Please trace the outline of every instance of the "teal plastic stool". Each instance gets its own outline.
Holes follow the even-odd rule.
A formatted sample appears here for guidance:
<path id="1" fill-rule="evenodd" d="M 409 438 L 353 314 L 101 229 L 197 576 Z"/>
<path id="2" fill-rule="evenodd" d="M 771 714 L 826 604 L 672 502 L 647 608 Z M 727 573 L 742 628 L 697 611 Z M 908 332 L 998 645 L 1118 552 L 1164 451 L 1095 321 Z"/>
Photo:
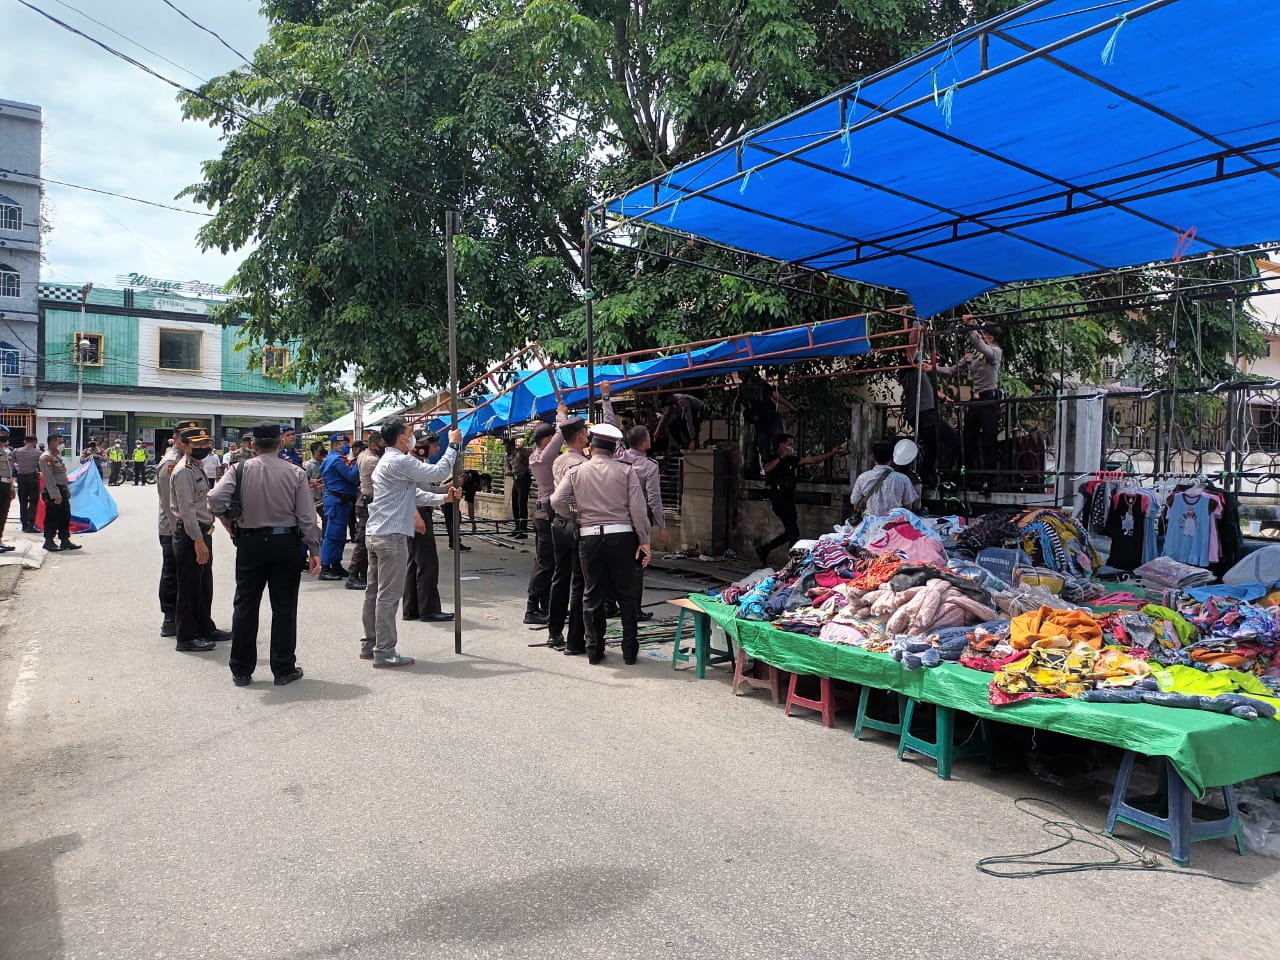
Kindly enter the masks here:
<path id="1" fill-rule="evenodd" d="M 1136 757 L 1134 751 L 1126 751 L 1117 778 L 1104 833 L 1111 837 L 1117 820 L 1168 840 L 1171 846 L 1171 858 L 1178 866 L 1190 866 L 1191 845 L 1198 841 L 1222 838 L 1233 838 L 1240 856 L 1247 854 L 1233 788 L 1229 785 L 1221 787 L 1228 815 L 1214 820 L 1198 820 L 1194 818 L 1195 809 L 1191 792 L 1174 766 L 1163 757 L 1157 757 L 1161 787 L 1157 802 L 1164 801 L 1165 815 L 1128 803 L 1126 796 Z"/>
<path id="2" fill-rule="evenodd" d="M 931 742 L 915 736 L 911 732 L 912 719 L 918 701 L 913 698 L 907 698 L 907 705 L 901 721 L 901 735 L 897 757 L 902 760 L 907 750 L 935 759 L 938 778 L 950 779 L 954 759 L 990 755 L 990 745 L 986 721 L 979 718 L 980 739 L 977 743 L 958 746 L 954 745 L 955 719 L 956 711 L 952 708 L 935 705 L 935 740 Z"/>
<path id="3" fill-rule="evenodd" d="M 732 650 L 712 648 L 710 643 L 711 625 L 711 617 L 695 603 L 685 598 L 679 598 L 667 601 L 680 609 L 672 655 L 672 670 L 678 670 L 680 664 L 694 660 L 696 679 L 704 679 L 707 666 L 723 663 L 731 663 L 735 660 Z M 683 630 L 686 615 L 691 615 L 694 627 L 694 646 L 692 655 L 682 647 Z"/>
<path id="4" fill-rule="evenodd" d="M 855 724 L 853 734 L 855 739 L 861 740 L 864 728 L 888 733 L 900 736 L 903 731 L 903 712 L 900 696 L 895 692 L 890 692 L 893 702 L 893 712 L 898 717 L 896 721 L 881 720 L 868 716 L 868 702 L 872 688 L 865 685 L 861 687 Z"/>

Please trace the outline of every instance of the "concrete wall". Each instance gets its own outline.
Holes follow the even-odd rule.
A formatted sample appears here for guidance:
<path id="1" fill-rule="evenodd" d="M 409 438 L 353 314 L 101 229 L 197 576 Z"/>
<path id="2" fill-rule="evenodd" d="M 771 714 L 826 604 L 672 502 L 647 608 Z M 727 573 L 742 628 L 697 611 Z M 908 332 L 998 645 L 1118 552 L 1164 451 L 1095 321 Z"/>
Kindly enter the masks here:
<path id="1" fill-rule="evenodd" d="M 34 407 L 37 389 L 34 383 L 23 384 L 21 376 L 35 376 L 35 359 L 39 351 L 37 313 L 40 259 L 41 192 L 38 177 L 41 170 L 41 111 L 39 107 L 0 99 L 0 168 L 19 172 L 7 174 L 0 181 L 0 203 L 18 205 L 22 212 L 22 227 L 17 230 L 0 227 L 0 265 L 19 274 L 21 290 L 19 297 L 0 296 L 0 343 L 18 352 L 18 370 L 15 376 L 5 378 L 0 399 L 5 407 Z"/>

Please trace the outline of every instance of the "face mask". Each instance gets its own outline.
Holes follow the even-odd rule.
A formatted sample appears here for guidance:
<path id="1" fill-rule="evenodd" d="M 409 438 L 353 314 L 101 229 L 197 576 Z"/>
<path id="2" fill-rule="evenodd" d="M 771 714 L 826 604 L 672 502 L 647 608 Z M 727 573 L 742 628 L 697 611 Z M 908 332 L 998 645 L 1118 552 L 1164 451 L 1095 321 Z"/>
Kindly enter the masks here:
<path id="1" fill-rule="evenodd" d="M 198 448 L 191 448 L 190 455 L 193 459 L 202 460 L 212 452 L 211 448 L 197 447 Z"/>
<path id="2" fill-rule="evenodd" d="M 342 454 L 345 456 L 350 454 L 351 449 L 350 445 L 343 444 L 340 449 Z"/>

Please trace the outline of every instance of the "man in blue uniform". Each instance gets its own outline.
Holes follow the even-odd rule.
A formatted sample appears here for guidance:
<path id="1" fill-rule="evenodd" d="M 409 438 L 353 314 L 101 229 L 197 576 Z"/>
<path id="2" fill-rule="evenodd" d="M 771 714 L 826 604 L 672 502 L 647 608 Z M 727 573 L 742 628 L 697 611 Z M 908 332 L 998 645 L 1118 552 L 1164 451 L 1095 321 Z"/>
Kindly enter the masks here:
<path id="1" fill-rule="evenodd" d="M 293 424 L 280 424 L 280 445 L 278 451 L 279 458 L 301 468 L 303 464 L 301 456 L 296 446 L 296 432 Z"/>
<path id="2" fill-rule="evenodd" d="M 336 432 L 330 438 L 330 451 L 321 468 L 321 478 L 324 484 L 324 512 L 326 521 L 320 557 L 321 565 L 319 579 L 333 581 L 344 580 L 349 573 L 342 565 L 348 521 L 353 509 L 359 486 L 358 466 L 347 459 L 350 449 L 348 435 Z"/>

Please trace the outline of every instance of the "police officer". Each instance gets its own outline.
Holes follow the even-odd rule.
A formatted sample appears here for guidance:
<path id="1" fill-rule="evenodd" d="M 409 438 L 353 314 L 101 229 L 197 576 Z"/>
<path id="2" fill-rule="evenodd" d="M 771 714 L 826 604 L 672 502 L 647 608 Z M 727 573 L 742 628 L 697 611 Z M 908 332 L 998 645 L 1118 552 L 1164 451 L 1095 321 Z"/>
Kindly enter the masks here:
<path id="1" fill-rule="evenodd" d="M 582 608 L 584 585 L 579 553 L 578 528 L 575 503 L 569 502 L 564 510 L 556 509 L 551 521 L 554 563 L 550 592 L 548 616 L 548 647 L 563 647 L 565 655 L 583 655 L 586 651 Z M 588 442 L 587 423 L 579 417 L 567 421 L 559 427 L 567 449 L 554 462 L 553 475 L 557 490 L 568 474 L 587 462 L 586 450 Z M 567 619 L 567 640 L 564 634 Z M 604 625 L 602 621 L 598 627 L 603 631 Z"/>
<path id="2" fill-rule="evenodd" d="M 121 442 L 117 439 L 108 450 L 109 470 L 108 486 L 120 485 L 122 481 L 121 474 L 123 469 L 124 455 Z"/>
<path id="3" fill-rule="evenodd" d="M 535 536 L 535 555 L 527 589 L 527 605 L 523 623 L 532 625 L 547 624 L 551 580 L 554 570 L 554 548 L 552 539 L 550 498 L 555 488 L 553 469 L 556 458 L 560 455 L 564 440 L 558 426 L 569 419 L 567 408 L 561 403 L 557 411 L 557 426 L 540 422 L 533 432 L 534 448 L 530 455 L 529 464 L 535 483 L 535 509 L 533 521 Z"/>
<path id="4" fill-rule="evenodd" d="M 13 451 L 12 455 L 16 473 L 17 487 L 22 533 L 39 533 L 35 523 L 40 489 L 40 461 L 41 453 L 37 446 L 36 436 L 27 433 L 22 447 Z"/>
<path id="5" fill-rule="evenodd" d="M 257 456 L 228 471 L 208 495 L 209 510 L 226 521 L 233 494 L 239 493 L 240 515 L 229 519 L 236 527 L 236 588 L 234 597 L 229 664 L 235 686 L 248 686 L 257 663 L 257 638 L 263 589 L 268 590 L 271 609 L 270 663 L 275 685 L 283 686 L 301 678 L 304 672 L 296 665 L 297 603 L 302 566 L 300 542 L 310 550 L 309 573 L 318 574 L 320 536 L 305 471 L 275 454 L 282 437 L 279 423 L 262 422 L 252 428 Z"/>
<path id="6" fill-rule="evenodd" d="M 173 548 L 174 519 L 170 508 L 171 476 L 180 458 L 185 457 L 189 449 L 180 437 L 180 431 L 199 426 L 190 420 L 177 422 L 174 436 L 164 456 L 157 464 L 158 522 L 158 533 L 162 556 L 162 563 L 158 595 L 163 618 L 160 634 L 162 638 L 176 637 L 177 574 Z"/>
<path id="7" fill-rule="evenodd" d="M 356 527 L 355 546 L 352 557 L 352 566 L 345 585 L 348 590 L 367 590 L 368 554 L 366 536 L 368 517 L 368 507 L 373 495 L 372 474 L 385 447 L 380 434 L 375 431 L 370 436 L 367 448 L 357 458 L 359 485 L 355 509 Z"/>
<path id="8" fill-rule="evenodd" d="M 414 523 L 414 536 L 410 542 L 402 604 L 402 619 L 408 621 L 446 622 L 454 620 L 454 612 L 443 612 L 438 586 L 439 562 L 434 536 L 432 510 L 433 506 L 456 501 L 461 494 L 461 488 L 454 488 L 454 493 L 448 494 L 420 489 L 415 489 L 415 503 L 417 514 Z M 416 432 L 413 454 L 420 462 L 430 462 L 438 455 L 440 447 L 438 433 L 421 430 Z"/>
<path id="9" fill-rule="evenodd" d="M 0 552 L 9 552 L 17 549 L 2 542 L 10 505 L 15 493 L 15 470 L 13 456 L 8 446 L 9 436 L 9 431 L 7 427 L 0 425 Z"/>
<path id="10" fill-rule="evenodd" d="M 230 640 L 230 633 L 216 629 L 211 614 L 213 585 L 212 574 L 212 515 L 207 500 L 209 485 L 201 462 L 212 453 L 212 440 L 202 427 L 190 427 L 180 431 L 178 435 L 186 450 L 170 475 L 170 510 L 175 525 L 172 542 L 178 586 L 176 606 L 176 650 L 182 652 L 213 650 L 216 640 Z"/>
<path id="11" fill-rule="evenodd" d="M 41 495 L 45 508 L 44 535 L 44 549 L 53 552 L 81 549 L 80 545 L 72 543 L 70 539 L 71 508 L 68 476 L 61 450 L 63 439 L 61 434 L 49 434 L 46 452 L 40 456 L 40 473 L 45 485 Z M 60 545 L 56 545 L 53 538 L 56 532 L 60 538 Z"/>
<path id="12" fill-rule="evenodd" d="M 359 487 L 358 466 L 347 459 L 350 449 L 348 436 L 340 432 L 330 435 L 330 450 L 320 470 L 324 486 L 324 508 L 326 521 L 320 555 L 321 565 L 319 579 L 329 581 L 342 580 L 349 576 L 349 571 L 341 565 L 347 536 L 347 527 Z"/>
<path id="13" fill-rule="evenodd" d="M 597 664 L 605 659 L 604 636 L 598 618 L 606 601 L 612 599 L 621 607 L 624 663 L 635 664 L 638 654 L 636 572 L 648 564 L 650 556 L 650 525 L 640 481 L 633 469 L 613 456 L 622 435 L 616 426 L 605 424 L 590 427 L 591 459 L 568 473 L 552 495 L 551 504 L 557 514 L 575 509 L 579 520 L 579 553 L 584 583 L 583 617 L 590 664 Z"/>
<path id="14" fill-rule="evenodd" d="M 278 457 L 300 468 L 302 467 L 302 458 L 296 447 L 296 430 L 292 424 L 279 424 L 280 438 L 278 452 Z"/>
<path id="15" fill-rule="evenodd" d="M 136 442 L 135 449 L 132 456 L 134 473 L 133 480 L 134 485 L 144 485 L 146 476 L 147 454 L 141 440 Z"/>

